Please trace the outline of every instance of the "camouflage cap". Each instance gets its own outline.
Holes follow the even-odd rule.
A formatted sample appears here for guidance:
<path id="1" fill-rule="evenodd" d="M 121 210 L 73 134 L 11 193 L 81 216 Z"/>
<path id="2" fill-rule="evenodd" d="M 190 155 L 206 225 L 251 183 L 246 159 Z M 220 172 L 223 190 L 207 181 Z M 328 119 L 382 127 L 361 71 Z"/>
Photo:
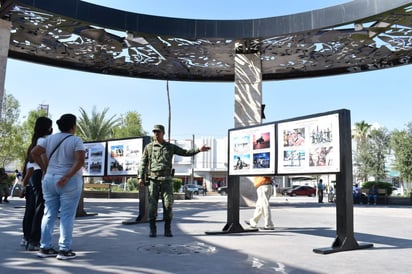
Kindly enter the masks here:
<path id="1" fill-rule="evenodd" d="M 165 132 L 164 126 L 162 125 L 154 125 L 152 132 L 153 131 L 158 131 Z"/>

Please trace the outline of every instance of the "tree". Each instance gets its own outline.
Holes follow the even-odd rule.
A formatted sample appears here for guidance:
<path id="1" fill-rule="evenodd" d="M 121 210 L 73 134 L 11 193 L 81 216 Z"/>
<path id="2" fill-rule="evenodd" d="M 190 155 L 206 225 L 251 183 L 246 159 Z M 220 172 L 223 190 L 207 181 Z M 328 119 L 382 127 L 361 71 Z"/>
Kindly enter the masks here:
<path id="1" fill-rule="evenodd" d="M 141 118 L 139 113 L 132 111 L 133 112 L 128 112 L 124 115 L 121 116 L 120 121 L 118 126 L 114 127 L 113 131 L 114 133 L 114 137 L 117 138 L 126 138 L 131 137 L 142 136 L 147 135 L 147 133 L 143 131 Z"/>
<path id="2" fill-rule="evenodd" d="M 390 144 L 395 156 L 394 168 L 400 172 L 400 176 L 404 181 L 408 182 L 407 187 L 408 193 L 412 192 L 411 191 L 411 187 L 410 183 L 412 182 L 412 123 L 410 122 L 407 126 L 407 130 L 398 131 L 400 130 L 394 130 L 391 135 Z"/>
<path id="3" fill-rule="evenodd" d="M 1 166 L 3 167 L 19 159 L 19 153 L 22 149 L 22 140 L 21 127 L 17 124 L 20 113 L 20 107 L 19 102 L 11 95 L 9 94 L 5 96 L 3 103 L 0 120 L 0 156 Z"/>
<path id="4" fill-rule="evenodd" d="M 370 136 L 368 140 L 367 150 L 369 154 L 368 160 L 366 164 L 368 172 L 375 177 L 375 182 L 386 178 L 386 170 L 385 161 L 386 157 L 389 153 L 390 135 L 385 127 L 378 129 L 374 129 L 370 131 Z"/>
<path id="5" fill-rule="evenodd" d="M 110 108 L 106 108 L 100 113 L 97 112 L 96 107 L 93 107 L 92 113 L 90 117 L 89 117 L 84 109 L 80 107 L 80 116 L 77 123 L 78 135 L 85 141 L 97 141 L 109 139 L 113 138 L 113 128 L 119 125 L 119 119 L 114 115 L 107 119 L 106 115 L 109 109 Z"/>
<path id="6" fill-rule="evenodd" d="M 354 135 L 353 133 L 352 137 L 356 143 L 356 149 L 354 157 L 354 161 L 356 176 L 365 182 L 368 178 L 368 168 L 367 164 L 370 160 L 371 156 L 368 151 L 368 138 L 370 137 L 369 133 L 372 125 L 369 124 L 364 121 L 355 123 Z"/>
<path id="7" fill-rule="evenodd" d="M 21 128 L 23 129 L 21 130 L 22 136 L 22 149 L 19 154 L 19 158 L 23 163 L 25 159 L 27 154 L 27 149 L 31 143 L 32 135 L 34 131 L 34 127 L 37 119 L 44 116 L 47 117 L 47 110 L 45 110 L 40 108 L 36 110 L 29 111 L 26 121 L 24 121 Z"/>

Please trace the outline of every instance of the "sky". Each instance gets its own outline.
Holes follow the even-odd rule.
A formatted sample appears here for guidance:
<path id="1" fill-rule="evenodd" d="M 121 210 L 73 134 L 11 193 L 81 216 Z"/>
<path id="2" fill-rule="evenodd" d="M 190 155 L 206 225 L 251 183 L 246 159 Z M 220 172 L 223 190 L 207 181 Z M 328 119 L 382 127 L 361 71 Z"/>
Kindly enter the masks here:
<path id="1" fill-rule="evenodd" d="M 25 120 L 29 111 L 37 109 L 40 104 L 48 104 L 51 118 L 56 121 L 64 112 L 79 115 L 80 106 L 90 115 L 94 106 L 99 113 L 109 107 L 108 117 L 121 115 L 133 110 L 140 113 L 144 130 L 150 133 L 154 123 L 168 125 L 168 105 L 166 81 L 141 79 L 88 73 L 19 61 L 9 58 L 6 71 L 5 92 L 12 95 L 19 101 L 21 113 L 20 119 Z M 412 92 L 408 91 L 412 67 L 408 65 L 402 67 L 337 76 L 277 81 L 264 81 L 262 85 L 263 98 L 262 103 L 266 105 L 264 123 L 341 109 L 350 109 L 352 124 L 363 121 L 385 127 L 389 130 L 404 129 L 412 119 L 408 114 L 412 100 Z M 204 82 L 185 82 L 169 81 L 169 88 L 171 103 L 171 139 L 189 139 L 202 136 L 227 137 L 228 130 L 234 128 L 234 83 Z M 258 1 L 259 7 L 251 7 L 251 1 L 222 1 L 210 0 L 203 2 L 188 0 L 167 1 L 113 0 L 87 0 L 93 3 L 108 6 L 139 13 L 185 18 L 214 19 L 248 19 L 269 17 L 296 13 L 348 2 L 344 0 L 314 0 L 310 1 L 294 0 L 283 1 L 267 0 Z"/>

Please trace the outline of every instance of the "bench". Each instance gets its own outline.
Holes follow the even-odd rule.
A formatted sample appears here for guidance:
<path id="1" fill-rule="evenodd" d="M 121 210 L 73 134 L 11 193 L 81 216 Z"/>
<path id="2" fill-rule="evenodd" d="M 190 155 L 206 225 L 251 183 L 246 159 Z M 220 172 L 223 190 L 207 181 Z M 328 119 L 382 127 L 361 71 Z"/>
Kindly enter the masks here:
<path id="1" fill-rule="evenodd" d="M 378 192 L 377 203 L 384 204 L 388 204 L 388 196 L 387 189 L 383 188 L 378 188 Z M 362 188 L 361 191 L 363 193 L 367 196 L 368 196 L 369 190 L 370 189 L 366 189 Z"/>
<path id="2" fill-rule="evenodd" d="M 108 195 L 108 198 L 111 198 L 111 189 L 112 185 L 107 183 L 100 184 L 90 183 L 84 183 L 84 189 L 95 190 L 95 189 L 106 190 Z"/>

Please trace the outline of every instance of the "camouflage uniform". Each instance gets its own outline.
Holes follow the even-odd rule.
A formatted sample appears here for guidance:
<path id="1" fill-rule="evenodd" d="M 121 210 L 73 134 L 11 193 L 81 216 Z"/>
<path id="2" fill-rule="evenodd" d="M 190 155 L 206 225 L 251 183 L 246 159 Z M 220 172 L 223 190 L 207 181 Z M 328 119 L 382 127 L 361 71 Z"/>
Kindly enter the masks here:
<path id="1" fill-rule="evenodd" d="M 149 193 L 149 219 L 151 232 L 151 236 L 156 236 L 156 221 L 159 197 L 159 193 L 162 195 L 163 213 L 165 224 L 165 236 L 172 236 L 170 228 L 171 222 L 173 215 L 172 209 L 173 205 L 172 162 L 173 156 L 175 154 L 181 156 L 193 156 L 201 151 L 198 149 L 187 150 L 165 141 L 161 143 L 154 141 L 147 145 L 144 149 L 139 169 L 138 176 L 139 179 L 144 178 L 146 174 L 150 182 L 148 187 Z M 148 166 L 150 162 L 150 167 Z"/>

